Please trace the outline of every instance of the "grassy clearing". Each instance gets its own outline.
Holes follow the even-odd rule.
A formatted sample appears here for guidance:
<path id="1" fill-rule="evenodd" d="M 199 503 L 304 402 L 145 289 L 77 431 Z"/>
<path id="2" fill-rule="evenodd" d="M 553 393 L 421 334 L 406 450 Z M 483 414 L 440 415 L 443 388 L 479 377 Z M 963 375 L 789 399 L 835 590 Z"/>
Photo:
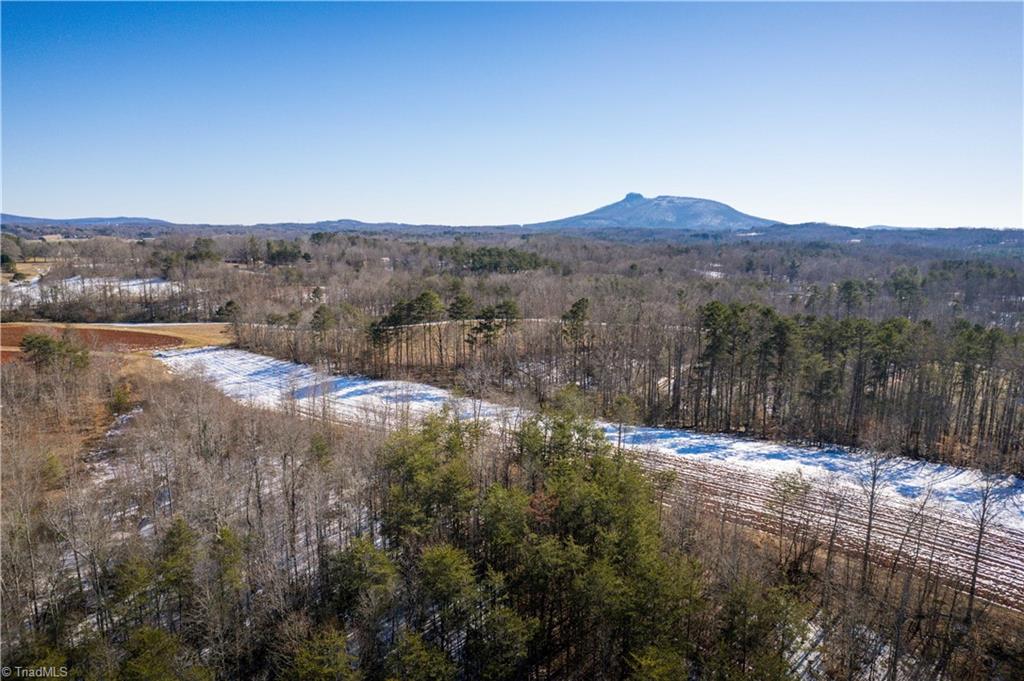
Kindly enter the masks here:
<path id="1" fill-rule="evenodd" d="M 34 259 L 30 261 L 18 262 L 15 266 L 15 272 L 22 274 L 28 279 L 45 274 L 52 266 L 53 260 L 42 259 Z M 14 273 L 0 273 L 0 281 L 5 284 L 12 281 Z"/>

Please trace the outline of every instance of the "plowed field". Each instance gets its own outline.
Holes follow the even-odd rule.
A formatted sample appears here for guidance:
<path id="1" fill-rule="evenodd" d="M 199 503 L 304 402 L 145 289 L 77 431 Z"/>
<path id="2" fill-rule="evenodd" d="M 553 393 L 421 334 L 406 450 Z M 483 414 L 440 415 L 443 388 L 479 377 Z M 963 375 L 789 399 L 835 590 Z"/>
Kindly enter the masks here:
<path id="1" fill-rule="evenodd" d="M 127 329 L 71 327 L 63 327 L 55 325 L 31 324 L 19 324 L 0 324 L 0 345 L 4 346 L 3 360 L 8 361 L 11 355 L 16 355 L 11 350 L 18 347 L 26 334 L 40 333 L 58 337 L 68 332 L 76 340 L 91 350 L 121 352 L 161 349 L 176 347 L 182 344 L 182 339 L 172 335 Z"/>

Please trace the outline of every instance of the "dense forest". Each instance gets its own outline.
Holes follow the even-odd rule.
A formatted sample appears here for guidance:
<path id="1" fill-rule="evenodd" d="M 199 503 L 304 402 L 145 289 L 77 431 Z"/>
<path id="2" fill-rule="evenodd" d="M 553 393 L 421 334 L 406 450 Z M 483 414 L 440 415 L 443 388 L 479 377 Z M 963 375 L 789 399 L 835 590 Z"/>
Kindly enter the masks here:
<path id="1" fill-rule="evenodd" d="M 46 261 L 42 283 L 55 283 L 45 309 L 36 311 L 70 320 L 197 321 L 211 318 L 216 309 L 232 298 L 253 318 L 297 312 L 308 322 L 312 289 L 319 286 L 330 304 L 346 304 L 371 317 L 380 317 L 399 299 L 413 297 L 426 287 L 442 293 L 459 283 L 484 306 L 513 297 L 528 318 L 555 318 L 582 296 L 592 300 L 596 317 L 612 316 L 614 303 L 642 304 L 649 314 L 671 319 L 682 298 L 696 306 L 710 301 L 760 303 L 786 314 L 866 318 L 877 321 L 896 316 L 942 324 L 958 319 L 1018 331 L 1024 307 L 1024 280 L 1020 248 L 998 256 L 929 246 L 878 247 L 861 243 L 802 243 L 790 241 L 674 244 L 662 242 L 631 244 L 548 234 L 516 237 L 414 239 L 399 234 L 373 237 L 317 231 L 305 238 L 282 235 L 197 237 L 185 234 L 135 241 L 105 237 L 44 243 L 2 235 L 0 249 L 9 272 L 20 262 Z M 175 301 L 129 300 L 112 296 L 81 301 L 62 296 L 56 283 L 74 277 L 164 277 L 180 284 Z M 8 290 L 7 314 L 18 312 L 22 298 Z"/>
<path id="2" fill-rule="evenodd" d="M 3 641 L 5 665 L 67 667 L 75 679 L 541 679 L 586 678 L 676 679 L 903 678 L 1013 678 L 1024 661 L 1024 640 L 1012 615 L 962 596 L 964 585 L 949 584 L 911 535 L 900 564 L 879 564 L 812 537 L 809 517 L 795 514 L 786 537 L 775 538 L 728 523 L 722 512 L 700 505 L 698 491 L 646 471 L 592 428 L 580 389 L 562 389 L 539 416 L 493 428 L 444 413 L 384 436 L 370 429 L 283 412 L 267 412 L 230 401 L 202 381 L 131 373 L 67 340 L 26 337 L 27 361 L 4 367 Z M 96 409 L 119 418 L 85 460 L 62 460 L 51 450 L 55 436 L 97 419 Z M 772 484 L 781 521 L 806 484 L 783 475 Z"/>
<path id="3" fill-rule="evenodd" d="M 1006 473 L 1024 474 L 1024 263 L 1019 252 L 967 253 L 930 245 L 743 241 L 635 242 L 553 235 L 368 235 L 272 232 L 251 235 L 178 234 L 142 239 L 95 238 L 47 243 L 3 235 L 4 320 L 224 322 L 235 346 L 339 373 L 415 379 L 500 403 L 522 406 L 533 416 L 497 423 L 460 419 L 448 411 L 385 433 L 367 423 L 340 423 L 286 404 L 274 411 L 232 401 L 198 377 L 169 376 L 148 357 L 98 351 L 67 335 L 25 335 L 18 360 L 3 363 L 3 664 L 66 667 L 75 679 L 866 679 L 1019 679 L 1024 659 L 1020 613 L 987 599 L 975 582 L 990 511 L 981 510 L 972 532 L 973 569 L 953 575 L 934 556 L 937 533 L 920 509 L 901 510 L 885 552 L 873 552 L 875 486 L 864 488 L 868 538 L 851 544 L 840 528 L 843 500 L 822 483 L 782 474 L 764 484 L 771 515 L 746 523 L 694 481 L 647 465 L 637 452 L 608 441 L 592 422 L 668 425 L 756 438 L 863 448 L 880 467 L 888 454 Z"/>
<path id="4" fill-rule="evenodd" d="M 581 387 L 591 400 L 593 415 L 608 417 L 626 399 L 637 421 L 798 441 L 869 447 L 916 458 L 1018 473 L 1024 471 L 1022 392 L 1024 384 L 1024 267 L 1019 258 L 951 258 L 949 253 L 924 246 L 895 257 L 888 250 L 852 244 L 742 244 L 707 246 L 633 246 L 552 236 L 516 239 L 506 244 L 370 238 L 318 231 L 307 238 L 182 237 L 132 242 L 109 239 L 45 243 L 3 238 L 10 261 L 46 256 L 53 261 L 36 296 L 25 300 L 8 291 L 6 320 L 35 315 L 62 321 L 125 320 L 233 321 L 241 346 L 297 361 L 326 362 L 333 371 L 384 376 L 415 376 L 481 394 L 503 393 L 542 404 L 567 381 Z M 105 283 L 87 291 L 60 283 L 75 277 L 156 277 L 172 286 L 127 295 Z"/>
<path id="5" fill-rule="evenodd" d="M 239 339 L 244 346 L 303 362 L 327 361 L 335 371 L 395 375 L 443 370 L 463 371 L 455 383 L 480 394 L 495 388 L 517 394 L 525 393 L 541 405 L 566 381 L 583 387 L 592 398 L 594 414 L 611 417 L 624 399 L 632 404 L 635 417 L 645 422 L 819 443 L 830 442 L 883 450 L 912 457 L 1014 472 L 1024 471 L 1020 400 L 1024 389 L 1024 347 L 1021 334 L 958 320 L 946 329 L 898 317 L 877 322 L 855 317 L 784 316 L 766 305 L 711 302 L 677 314 L 670 324 L 640 315 L 602 322 L 591 321 L 589 298 L 580 298 L 555 320 L 523 320 L 513 299 L 480 309 L 463 291 L 454 292 L 448 303 L 431 290 L 399 302 L 364 334 L 359 328 L 346 327 L 325 305 L 316 308 L 308 330 L 268 328 L 265 324 L 237 322 Z"/>

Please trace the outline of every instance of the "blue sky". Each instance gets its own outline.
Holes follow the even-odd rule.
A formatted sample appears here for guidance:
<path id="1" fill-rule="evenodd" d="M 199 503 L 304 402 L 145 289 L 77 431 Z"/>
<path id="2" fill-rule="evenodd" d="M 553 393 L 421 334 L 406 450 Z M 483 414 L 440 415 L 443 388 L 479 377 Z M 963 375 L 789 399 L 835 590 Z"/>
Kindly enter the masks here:
<path id="1" fill-rule="evenodd" d="M 1022 4 L 832 3 L 768 4 L 252 4 L 2 3 L 2 195 L 4 212 L 51 217 L 139 215 L 189 222 L 243 223 L 342 218 L 466 224 L 529 222 L 584 212 L 631 192 L 708 197 L 760 216 L 787 221 L 821 220 L 850 225 L 1022 226 L 1022 212 Z"/>

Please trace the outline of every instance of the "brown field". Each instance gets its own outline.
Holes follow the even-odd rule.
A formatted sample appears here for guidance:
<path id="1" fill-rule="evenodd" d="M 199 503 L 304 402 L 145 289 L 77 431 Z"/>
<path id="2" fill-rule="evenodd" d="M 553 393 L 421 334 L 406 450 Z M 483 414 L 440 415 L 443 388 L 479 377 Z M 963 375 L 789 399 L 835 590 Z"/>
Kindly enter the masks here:
<path id="1" fill-rule="evenodd" d="M 185 347 L 193 347 L 213 345 L 225 345 L 232 342 L 229 324 L 222 323 L 170 324 L 148 325 L 137 330 L 152 334 L 170 336 L 180 339 Z M 112 328 L 120 330 L 135 330 L 130 328 L 94 325 L 98 328 Z"/>
<path id="2" fill-rule="evenodd" d="M 81 343 L 93 351 L 125 353 L 149 351 L 184 346 L 222 345 L 230 342 L 227 324 L 198 324 L 192 325 L 174 324 L 156 325 L 140 328 L 87 324 L 25 323 L 0 324 L 0 361 L 9 361 L 17 357 L 20 343 L 27 333 L 44 333 L 54 336 L 58 336 L 68 331 Z"/>
<path id="3" fill-rule="evenodd" d="M 51 260 L 39 258 L 27 261 L 23 261 L 15 264 L 15 271 L 24 275 L 28 278 L 44 274 L 49 270 L 53 263 Z M 0 279 L 4 283 L 9 283 L 13 277 L 13 273 L 1 273 Z"/>
<path id="4" fill-rule="evenodd" d="M 128 352 L 139 350 L 147 350 L 172 347 L 182 344 L 182 339 L 169 335 L 123 329 L 91 328 L 71 326 L 62 326 L 46 324 L 5 324 L 0 327 L 0 345 L 10 348 L 19 346 L 23 338 L 29 334 L 45 334 L 57 337 L 68 331 L 79 342 L 92 350 L 103 351 Z"/>

